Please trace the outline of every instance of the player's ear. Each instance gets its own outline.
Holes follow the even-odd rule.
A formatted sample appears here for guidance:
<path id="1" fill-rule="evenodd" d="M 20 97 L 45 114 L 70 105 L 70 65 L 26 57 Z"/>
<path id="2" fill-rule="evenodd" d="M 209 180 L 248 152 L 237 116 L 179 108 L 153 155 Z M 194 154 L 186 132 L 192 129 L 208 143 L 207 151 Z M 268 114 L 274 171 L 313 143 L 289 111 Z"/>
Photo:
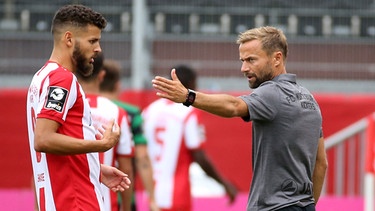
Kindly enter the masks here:
<path id="1" fill-rule="evenodd" d="M 99 71 L 98 75 L 98 79 L 100 83 L 102 83 L 104 79 L 106 72 L 106 71 L 102 69 L 102 70 Z"/>
<path id="2" fill-rule="evenodd" d="M 72 32 L 68 31 L 66 31 L 63 37 L 64 41 L 66 44 L 66 45 L 71 46 L 73 46 L 73 37 Z"/>

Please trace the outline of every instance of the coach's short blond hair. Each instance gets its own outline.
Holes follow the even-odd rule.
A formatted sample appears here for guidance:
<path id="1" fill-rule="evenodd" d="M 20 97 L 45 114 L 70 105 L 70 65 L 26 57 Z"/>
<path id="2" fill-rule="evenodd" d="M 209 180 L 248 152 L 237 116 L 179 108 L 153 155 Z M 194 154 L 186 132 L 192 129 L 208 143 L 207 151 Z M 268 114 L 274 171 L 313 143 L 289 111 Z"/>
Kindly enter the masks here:
<path id="1" fill-rule="evenodd" d="M 267 54 L 269 56 L 273 53 L 277 51 L 281 51 L 283 55 L 284 60 L 287 58 L 288 50 L 287 38 L 281 30 L 271 26 L 266 26 L 262 27 L 250 29 L 238 35 L 237 44 L 242 44 L 246 42 L 254 40 L 258 40 L 262 43 L 262 47 L 263 49 Z"/>

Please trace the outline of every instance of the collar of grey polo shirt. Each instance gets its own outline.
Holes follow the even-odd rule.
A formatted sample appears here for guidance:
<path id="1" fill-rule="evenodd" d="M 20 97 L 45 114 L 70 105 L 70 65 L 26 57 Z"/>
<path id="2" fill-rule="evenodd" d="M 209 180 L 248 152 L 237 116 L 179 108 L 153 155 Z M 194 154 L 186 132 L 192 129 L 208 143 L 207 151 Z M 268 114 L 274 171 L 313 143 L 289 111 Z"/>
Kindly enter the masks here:
<path id="1" fill-rule="evenodd" d="M 272 81 L 276 82 L 287 81 L 291 82 L 292 83 L 296 83 L 296 74 L 293 74 L 287 73 L 285 74 L 281 74 L 273 78 Z"/>

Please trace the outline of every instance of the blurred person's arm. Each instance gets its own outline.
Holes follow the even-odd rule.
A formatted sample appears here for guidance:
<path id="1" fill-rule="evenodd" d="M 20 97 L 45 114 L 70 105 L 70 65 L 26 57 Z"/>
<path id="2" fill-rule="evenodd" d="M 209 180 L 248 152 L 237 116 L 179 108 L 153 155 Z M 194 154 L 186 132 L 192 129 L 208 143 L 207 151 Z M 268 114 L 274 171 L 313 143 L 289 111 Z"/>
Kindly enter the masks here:
<path id="1" fill-rule="evenodd" d="M 193 158 L 195 162 L 199 164 L 199 165 L 205 173 L 219 183 L 224 186 L 226 192 L 229 197 L 231 203 L 234 202 L 238 191 L 236 187 L 230 182 L 226 180 L 221 176 L 212 163 L 206 155 L 204 151 L 200 149 L 198 149 L 192 151 Z"/>
<path id="2" fill-rule="evenodd" d="M 150 211 L 158 211 L 159 209 L 156 202 L 154 195 L 154 188 L 153 171 L 151 161 L 148 154 L 147 147 L 147 140 L 144 135 L 142 126 L 143 124 L 143 120 L 140 109 L 138 107 L 128 104 L 122 103 L 122 107 L 126 110 L 131 117 L 131 130 L 133 135 L 133 139 L 135 144 L 135 157 L 134 155 L 135 163 L 135 169 L 137 173 L 142 181 L 143 186 L 148 194 L 149 205 Z"/>
<path id="3" fill-rule="evenodd" d="M 134 181 L 134 173 L 132 165 L 132 158 L 127 156 L 119 156 L 117 160 L 118 162 L 118 166 L 119 170 L 120 170 L 127 174 L 129 179 L 132 181 Z M 132 196 L 133 194 L 134 189 L 134 185 L 131 185 L 129 188 L 121 193 L 121 209 L 119 210 L 126 211 L 130 211 L 131 209 Z"/>
<path id="4" fill-rule="evenodd" d="M 142 183 L 145 189 L 148 194 L 148 196 L 150 203 L 150 209 L 151 211 L 155 211 L 159 210 L 156 203 L 154 195 L 154 188 L 153 171 L 150 159 L 148 153 L 147 149 L 147 145 L 143 144 L 140 144 L 135 146 L 135 161 L 136 169 L 142 181 Z"/>
<path id="5" fill-rule="evenodd" d="M 315 202 L 315 204 L 317 204 L 321 193 L 325 177 L 326 172 L 328 167 L 328 162 L 326 157 L 326 153 L 324 143 L 324 138 L 320 138 L 319 141 L 318 149 L 316 158 L 316 162 L 313 174 L 313 194 Z"/>

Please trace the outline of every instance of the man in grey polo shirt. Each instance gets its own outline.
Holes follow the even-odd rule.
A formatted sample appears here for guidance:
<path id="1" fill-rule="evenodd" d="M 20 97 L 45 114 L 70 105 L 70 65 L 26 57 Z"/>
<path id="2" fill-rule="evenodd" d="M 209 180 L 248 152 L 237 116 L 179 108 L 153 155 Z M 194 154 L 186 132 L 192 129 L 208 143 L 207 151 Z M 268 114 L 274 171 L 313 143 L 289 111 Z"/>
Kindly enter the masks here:
<path id="1" fill-rule="evenodd" d="M 223 117 L 240 117 L 246 121 L 252 121 L 252 144 L 253 148 L 252 157 L 253 177 L 247 207 L 247 211 L 278 210 L 315 210 L 315 205 L 318 201 L 322 188 L 327 167 L 327 163 L 322 130 L 322 118 L 319 106 L 310 92 L 296 82 L 296 75 L 287 73 L 285 66 L 288 50 L 286 38 L 283 32 L 273 27 L 261 27 L 248 30 L 240 34 L 237 41 L 239 45 L 239 56 L 242 63 L 241 71 L 248 81 L 250 88 L 255 89 L 251 94 L 238 97 L 231 96 L 226 94 L 207 94 L 187 89 L 179 82 L 174 69 L 171 73 L 172 80 L 158 76 L 156 76 L 152 82 L 159 96 L 187 106 L 192 106 Z"/>

